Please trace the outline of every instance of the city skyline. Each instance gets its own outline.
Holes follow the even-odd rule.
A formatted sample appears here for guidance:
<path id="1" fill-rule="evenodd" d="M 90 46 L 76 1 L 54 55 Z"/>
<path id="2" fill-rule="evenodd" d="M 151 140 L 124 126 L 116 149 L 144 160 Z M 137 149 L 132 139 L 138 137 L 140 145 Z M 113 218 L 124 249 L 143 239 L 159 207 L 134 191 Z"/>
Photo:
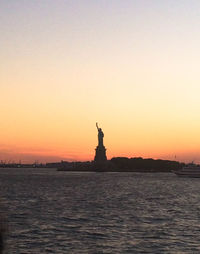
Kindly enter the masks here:
<path id="1" fill-rule="evenodd" d="M 34 1 L 14 0 L 12 1 L 1 1 L 0 6 L 1 21 L 0 25 L 1 33 L 0 53 L 1 59 L 0 68 L 1 72 L 0 79 L 1 87 L 0 94 L 1 116 L 0 149 L 0 160 L 11 160 L 29 162 L 37 160 L 41 162 L 49 162 L 59 160 L 93 160 L 97 143 L 95 123 L 99 122 L 104 131 L 108 159 L 118 156 L 168 159 L 186 162 L 194 161 L 200 163 L 200 137 L 199 133 L 200 125 L 199 109 L 200 81 L 199 71 L 200 53 L 199 49 L 200 39 L 199 31 L 200 19 L 199 15 L 200 7 L 200 2 L 196 0 L 188 1 L 160 1 L 156 0 L 114 1 L 72 1 L 54 0 Z"/>

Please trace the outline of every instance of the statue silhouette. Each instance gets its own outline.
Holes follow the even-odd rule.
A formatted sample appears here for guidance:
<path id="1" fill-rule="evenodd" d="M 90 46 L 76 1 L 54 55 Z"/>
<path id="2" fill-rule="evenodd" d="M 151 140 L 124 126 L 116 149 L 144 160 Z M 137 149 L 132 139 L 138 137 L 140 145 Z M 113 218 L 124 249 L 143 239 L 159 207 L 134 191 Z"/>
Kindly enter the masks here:
<path id="1" fill-rule="evenodd" d="M 98 123 L 96 123 L 96 125 L 98 132 L 98 145 L 99 147 L 103 147 L 103 140 L 104 134 L 101 128 L 98 127 Z"/>
<path id="2" fill-rule="evenodd" d="M 98 127 L 98 123 L 96 123 L 96 125 L 98 132 L 98 145 L 95 150 L 96 151 L 94 161 L 97 163 L 103 163 L 107 161 L 106 152 L 106 148 L 104 146 L 103 142 L 104 134 L 101 128 Z"/>

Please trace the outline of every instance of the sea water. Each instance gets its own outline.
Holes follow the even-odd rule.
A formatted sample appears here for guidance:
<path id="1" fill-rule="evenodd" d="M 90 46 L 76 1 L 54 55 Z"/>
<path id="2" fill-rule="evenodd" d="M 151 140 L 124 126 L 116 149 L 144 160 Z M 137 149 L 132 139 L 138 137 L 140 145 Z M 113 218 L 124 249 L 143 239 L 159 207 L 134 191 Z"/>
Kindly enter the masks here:
<path id="1" fill-rule="evenodd" d="M 200 179 L 184 178 L 179 178 L 173 174 L 161 173 L 103 173 L 59 172 L 54 169 L 0 169 L 0 197 L 1 209 L 7 216 L 8 229 L 6 243 L 6 253 L 17 254 L 53 253 L 57 254 L 72 253 L 76 254 L 87 253 L 167 253 L 200 253 Z"/>

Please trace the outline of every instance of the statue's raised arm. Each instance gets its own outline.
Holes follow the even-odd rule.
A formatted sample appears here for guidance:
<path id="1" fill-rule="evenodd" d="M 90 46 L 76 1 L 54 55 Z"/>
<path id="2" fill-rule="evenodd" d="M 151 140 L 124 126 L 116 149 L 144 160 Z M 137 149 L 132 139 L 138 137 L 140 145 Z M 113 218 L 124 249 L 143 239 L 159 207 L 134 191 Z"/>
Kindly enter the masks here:
<path id="1" fill-rule="evenodd" d="M 103 145 L 103 140 L 104 134 L 101 128 L 98 127 L 98 123 L 96 121 L 96 125 L 98 132 L 98 145 L 102 147 Z"/>

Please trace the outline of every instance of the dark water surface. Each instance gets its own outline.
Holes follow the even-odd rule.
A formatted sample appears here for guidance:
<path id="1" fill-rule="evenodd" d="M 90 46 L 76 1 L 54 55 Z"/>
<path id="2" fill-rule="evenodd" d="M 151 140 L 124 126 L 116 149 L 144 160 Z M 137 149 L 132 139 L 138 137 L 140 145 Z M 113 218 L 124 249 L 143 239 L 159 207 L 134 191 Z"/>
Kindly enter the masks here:
<path id="1" fill-rule="evenodd" d="M 172 174 L 126 173 L 76 173 L 60 172 L 50 169 L 0 169 L 0 190 L 2 209 L 7 210 L 9 227 L 7 243 L 7 253 L 14 254 L 24 254 L 53 253 L 57 254 L 72 253 L 78 254 L 85 253 L 191 253 L 200 253 L 200 179 L 184 178 L 179 178 Z"/>

